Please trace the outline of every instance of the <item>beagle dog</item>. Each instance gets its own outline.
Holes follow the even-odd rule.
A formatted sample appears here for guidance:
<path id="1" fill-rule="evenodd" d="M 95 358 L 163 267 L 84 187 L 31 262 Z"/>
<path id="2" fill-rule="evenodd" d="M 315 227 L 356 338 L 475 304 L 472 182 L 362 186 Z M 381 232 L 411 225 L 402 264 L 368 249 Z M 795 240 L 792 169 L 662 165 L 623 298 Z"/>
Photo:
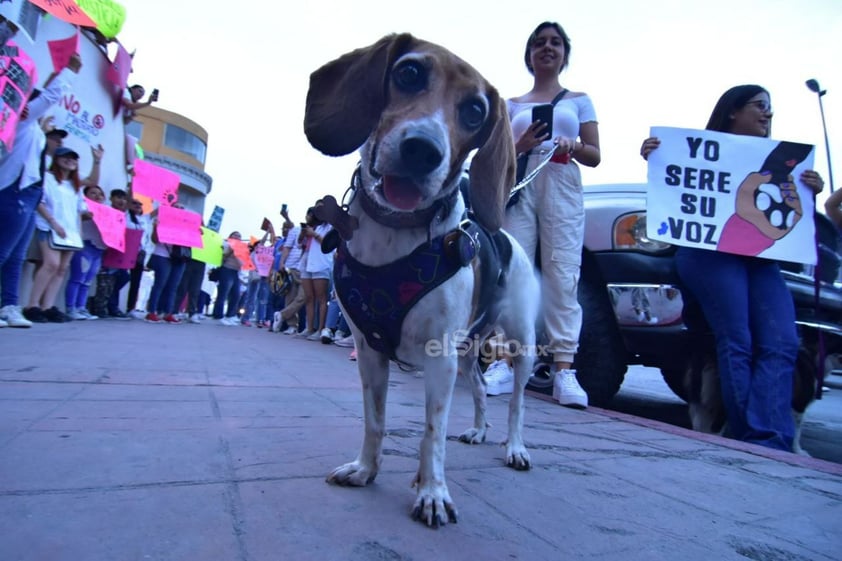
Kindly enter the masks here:
<path id="1" fill-rule="evenodd" d="M 426 407 L 425 430 L 420 449 L 420 463 L 412 485 L 418 490 L 411 517 L 433 527 L 456 521 L 457 511 L 448 490 L 444 470 L 448 414 L 458 371 L 470 380 L 475 410 L 473 426 L 460 435 L 461 442 L 483 443 L 487 431 L 485 383 L 477 365 L 478 348 L 492 329 L 502 330 L 514 352 L 515 383 L 509 407 L 506 465 L 527 471 L 532 465 L 522 437 L 525 388 L 533 361 L 538 288 L 531 262 L 513 239 L 501 229 L 508 194 L 514 182 L 515 160 L 514 145 L 504 99 L 475 69 L 446 49 L 406 34 L 394 34 L 331 61 L 311 74 L 304 121 L 305 133 L 311 145 L 326 155 L 341 156 L 359 149 L 360 165 L 356 171 L 348 204 L 339 208 L 331 197 L 325 197 L 334 209 L 318 208 L 340 235 L 333 272 L 338 299 L 354 334 L 363 393 L 365 433 L 357 459 L 336 468 L 326 477 L 329 483 L 362 487 L 374 480 L 381 466 L 390 360 L 424 371 Z M 468 156 L 476 150 L 470 164 L 470 196 L 474 220 L 469 220 L 460 186 Z"/>

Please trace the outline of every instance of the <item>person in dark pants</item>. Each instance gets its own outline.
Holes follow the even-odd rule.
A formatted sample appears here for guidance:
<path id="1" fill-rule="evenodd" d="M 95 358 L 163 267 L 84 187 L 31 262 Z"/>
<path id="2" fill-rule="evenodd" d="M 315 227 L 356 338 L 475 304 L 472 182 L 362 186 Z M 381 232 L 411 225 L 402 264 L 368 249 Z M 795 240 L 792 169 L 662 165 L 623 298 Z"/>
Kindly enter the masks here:
<path id="1" fill-rule="evenodd" d="M 242 264 L 234 253 L 230 244 L 227 240 L 223 245 L 223 263 L 218 269 L 219 277 L 217 294 L 212 316 L 222 325 L 233 326 L 239 325 L 238 312 L 238 306 L 240 295 L 239 271 Z M 235 230 L 228 238 L 241 241 L 241 234 Z"/>
<path id="2" fill-rule="evenodd" d="M 176 293 L 176 301 L 178 306 L 187 296 L 187 304 L 186 311 L 190 323 L 199 323 L 202 309 L 199 305 L 199 297 L 205 273 L 205 263 L 191 258 L 187 263 Z"/>

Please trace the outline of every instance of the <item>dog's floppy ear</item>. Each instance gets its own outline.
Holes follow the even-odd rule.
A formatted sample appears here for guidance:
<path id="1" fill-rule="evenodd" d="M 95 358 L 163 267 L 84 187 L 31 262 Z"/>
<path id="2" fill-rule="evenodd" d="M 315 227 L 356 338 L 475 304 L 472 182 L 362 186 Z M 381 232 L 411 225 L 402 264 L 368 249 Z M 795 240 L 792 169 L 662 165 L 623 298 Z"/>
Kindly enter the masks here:
<path id="1" fill-rule="evenodd" d="M 395 58 L 404 52 L 415 39 L 409 34 L 393 34 L 384 37 L 372 45 L 352 51 L 323 66 L 311 74 L 305 109 L 304 130 L 311 145 L 326 155 L 339 156 L 351 153 L 363 144 L 378 122 L 386 101 L 388 75 Z"/>
<path id="2" fill-rule="evenodd" d="M 490 116 L 481 134 L 481 140 L 485 139 L 472 159 L 470 170 L 470 191 L 472 208 L 477 221 L 488 230 L 495 232 L 502 227 L 505 209 L 509 194 L 515 182 L 515 149 L 506 104 L 495 89 L 489 86 Z"/>

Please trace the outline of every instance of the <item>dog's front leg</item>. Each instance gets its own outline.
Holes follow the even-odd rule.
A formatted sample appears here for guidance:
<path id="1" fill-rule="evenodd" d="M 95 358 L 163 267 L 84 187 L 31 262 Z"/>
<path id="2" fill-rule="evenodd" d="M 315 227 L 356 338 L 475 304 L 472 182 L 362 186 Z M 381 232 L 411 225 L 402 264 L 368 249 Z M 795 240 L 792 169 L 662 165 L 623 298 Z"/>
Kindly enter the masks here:
<path id="1" fill-rule="evenodd" d="M 508 436 L 506 442 L 506 465 L 517 470 L 529 470 L 531 466 L 531 459 L 522 437 L 523 427 L 525 388 L 530 375 L 533 361 L 532 355 L 522 352 L 513 357 L 514 364 L 515 378 L 513 393 L 509 403 L 508 430 Z"/>
<path id="2" fill-rule="evenodd" d="M 385 410 L 389 378 L 388 361 L 386 357 L 374 351 L 363 343 L 358 350 L 358 367 L 363 388 L 363 399 L 365 431 L 362 447 L 356 460 L 342 465 L 334 469 L 325 479 L 330 483 L 353 486 L 364 486 L 373 481 L 378 473 L 382 457 L 382 444 L 385 433 Z"/>
<path id="3" fill-rule="evenodd" d="M 449 493 L 445 477 L 446 434 L 449 411 L 457 370 L 456 356 L 428 357 L 424 367 L 426 422 L 425 433 L 421 443 L 419 468 L 413 484 L 418 490 L 412 513 L 413 518 L 434 527 L 457 521 L 457 511 Z"/>
<path id="4" fill-rule="evenodd" d="M 489 425 L 486 418 L 487 404 L 487 387 L 475 355 L 469 352 L 459 359 L 459 370 L 470 383 L 474 406 L 474 421 L 473 426 L 462 433 L 459 437 L 459 441 L 471 444 L 479 444 L 485 441 Z"/>

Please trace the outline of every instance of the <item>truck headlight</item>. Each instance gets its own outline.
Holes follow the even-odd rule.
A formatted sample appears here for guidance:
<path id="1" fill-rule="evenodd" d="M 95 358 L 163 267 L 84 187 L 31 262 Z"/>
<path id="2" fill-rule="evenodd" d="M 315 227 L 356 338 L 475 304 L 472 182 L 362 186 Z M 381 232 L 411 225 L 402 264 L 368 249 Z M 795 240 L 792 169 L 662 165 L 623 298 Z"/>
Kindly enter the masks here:
<path id="1" fill-rule="evenodd" d="M 646 213 L 643 211 L 638 211 L 621 216 L 615 221 L 613 229 L 613 241 L 614 249 L 619 250 L 627 250 L 642 251 L 650 253 L 656 253 L 668 250 L 672 247 L 670 244 L 660 241 L 648 239 L 646 231 Z"/>

